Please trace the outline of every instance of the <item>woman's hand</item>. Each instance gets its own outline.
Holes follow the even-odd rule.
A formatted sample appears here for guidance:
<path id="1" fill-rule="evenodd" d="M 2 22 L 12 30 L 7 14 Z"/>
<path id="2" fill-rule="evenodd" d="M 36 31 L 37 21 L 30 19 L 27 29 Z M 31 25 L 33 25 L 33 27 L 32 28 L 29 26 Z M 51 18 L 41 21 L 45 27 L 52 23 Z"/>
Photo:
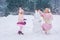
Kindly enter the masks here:
<path id="1" fill-rule="evenodd" d="M 44 13 L 40 10 L 37 11 L 41 14 Z"/>

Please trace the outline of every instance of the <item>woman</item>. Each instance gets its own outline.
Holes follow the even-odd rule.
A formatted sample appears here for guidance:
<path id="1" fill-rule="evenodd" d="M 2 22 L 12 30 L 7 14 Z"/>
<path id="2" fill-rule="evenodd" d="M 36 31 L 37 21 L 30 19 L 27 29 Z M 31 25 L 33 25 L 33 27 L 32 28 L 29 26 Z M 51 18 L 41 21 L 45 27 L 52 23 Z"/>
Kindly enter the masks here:
<path id="1" fill-rule="evenodd" d="M 50 9 L 49 8 L 45 8 L 44 12 L 42 12 L 40 11 L 42 17 L 44 21 L 43 25 L 42 23 L 42 28 L 45 33 L 45 34 L 49 34 L 47 33 L 51 30 L 52 26 L 52 21 L 53 17 Z"/>

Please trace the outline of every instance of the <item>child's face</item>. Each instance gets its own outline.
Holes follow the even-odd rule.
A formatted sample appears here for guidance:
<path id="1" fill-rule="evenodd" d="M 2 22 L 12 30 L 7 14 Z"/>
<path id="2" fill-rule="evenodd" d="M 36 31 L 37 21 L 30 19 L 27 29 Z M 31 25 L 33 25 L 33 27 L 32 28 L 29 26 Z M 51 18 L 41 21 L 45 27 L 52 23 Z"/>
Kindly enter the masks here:
<path id="1" fill-rule="evenodd" d="M 21 6 L 19 9 L 20 10 L 22 10 Z"/>
<path id="2" fill-rule="evenodd" d="M 20 14 L 23 14 L 21 10 L 22 10 L 21 6 L 19 9 Z"/>

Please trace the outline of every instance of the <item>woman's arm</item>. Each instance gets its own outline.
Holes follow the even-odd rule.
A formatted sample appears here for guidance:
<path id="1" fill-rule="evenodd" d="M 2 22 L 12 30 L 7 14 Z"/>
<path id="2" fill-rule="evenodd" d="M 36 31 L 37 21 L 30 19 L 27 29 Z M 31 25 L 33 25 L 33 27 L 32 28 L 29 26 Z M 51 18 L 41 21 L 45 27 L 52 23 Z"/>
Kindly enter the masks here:
<path id="1" fill-rule="evenodd" d="M 40 10 L 37 11 L 41 14 L 42 14 L 44 13 Z"/>

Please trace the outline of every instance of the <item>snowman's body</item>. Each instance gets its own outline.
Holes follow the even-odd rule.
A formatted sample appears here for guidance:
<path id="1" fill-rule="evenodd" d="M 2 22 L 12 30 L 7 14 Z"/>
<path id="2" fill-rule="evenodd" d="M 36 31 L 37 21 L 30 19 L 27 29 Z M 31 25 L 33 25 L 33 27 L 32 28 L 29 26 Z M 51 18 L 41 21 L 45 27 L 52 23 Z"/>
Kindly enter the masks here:
<path id="1" fill-rule="evenodd" d="M 37 12 L 36 11 L 34 15 L 34 19 L 33 26 L 34 24 L 33 29 L 33 31 L 36 32 L 40 32 L 41 28 L 41 19 L 42 21 L 40 14 Z"/>

